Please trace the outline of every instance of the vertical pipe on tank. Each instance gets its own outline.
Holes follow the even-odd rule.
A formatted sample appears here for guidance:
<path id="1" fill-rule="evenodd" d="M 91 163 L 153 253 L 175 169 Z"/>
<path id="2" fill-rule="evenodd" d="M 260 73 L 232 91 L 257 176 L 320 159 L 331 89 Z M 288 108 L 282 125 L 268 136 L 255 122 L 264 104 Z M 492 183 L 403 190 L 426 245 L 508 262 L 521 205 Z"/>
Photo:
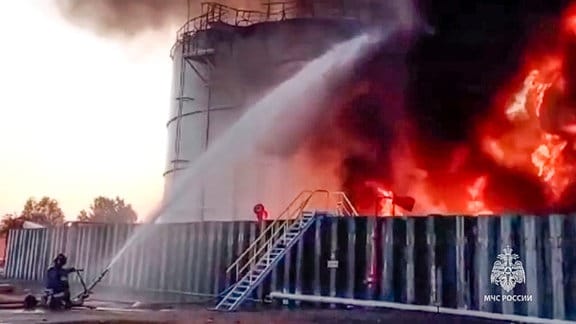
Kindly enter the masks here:
<path id="1" fill-rule="evenodd" d="M 212 82 L 209 80 L 207 80 L 207 88 L 208 94 L 207 92 L 206 115 L 206 122 L 205 141 L 205 145 L 204 149 L 207 150 L 209 145 L 210 139 L 210 122 L 211 106 L 212 86 Z M 205 202 L 206 196 L 205 187 L 203 184 L 201 192 L 201 203 L 202 205 L 200 211 L 200 220 L 203 221 L 205 220 Z"/>
<path id="2" fill-rule="evenodd" d="M 173 162 L 173 169 L 177 168 L 177 165 L 174 165 L 175 161 L 179 161 L 180 157 L 180 150 L 181 128 L 181 123 L 183 107 L 183 103 L 185 80 L 184 60 L 185 50 L 185 43 L 183 40 L 181 47 L 182 51 L 180 61 L 179 97 L 177 98 L 178 102 L 178 111 L 176 119 L 176 130 L 174 146 L 175 158 Z"/>
<path id="3" fill-rule="evenodd" d="M 182 168 L 180 152 L 181 153 L 182 122 L 185 97 L 186 76 L 186 68 L 185 64 L 186 60 L 186 55 L 190 47 L 189 26 L 187 23 L 181 38 L 179 34 L 176 42 L 180 45 L 179 88 L 179 93 L 176 99 L 178 102 L 178 110 L 176 118 L 176 127 L 174 141 L 174 158 L 169 162 L 173 171 L 175 171 Z M 188 0 L 187 3 L 187 18 L 186 22 L 190 21 L 190 1 Z M 175 173 L 172 177 L 176 178 Z"/>
<path id="4" fill-rule="evenodd" d="M 181 130 L 182 116 L 184 101 L 185 73 L 185 56 L 187 51 L 188 45 L 188 26 L 184 31 L 184 36 L 181 42 L 180 72 L 179 98 L 177 98 L 178 102 L 178 111 L 176 123 L 176 133 L 174 146 L 175 152 L 175 161 L 180 161 L 181 137 Z M 187 3 L 187 18 L 186 22 L 190 21 L 190 1 L 188 0 Z M 177 164 L 172 167 L 176 168 Z"/>

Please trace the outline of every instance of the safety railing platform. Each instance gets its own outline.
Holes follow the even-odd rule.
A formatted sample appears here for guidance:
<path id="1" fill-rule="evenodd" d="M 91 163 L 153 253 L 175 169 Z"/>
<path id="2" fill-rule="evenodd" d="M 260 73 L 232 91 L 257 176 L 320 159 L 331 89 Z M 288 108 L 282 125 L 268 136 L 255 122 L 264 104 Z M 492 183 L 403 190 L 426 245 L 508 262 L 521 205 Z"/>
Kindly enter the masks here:
<path id="1" fill-rule="evenodd" d="M 296 0 L 286 0 L 282 1 L 268 1 L 262 4 L 261 10 L 248 10 L 235 8 L 215 2 L 205 2 L 201 4 L 201 14 L 187 21 L 176 33 L 176 41 L 171 49 L 170 54 L 172 58 L 179 43 L 190 48 L 184 48 L 184 52 L 192 52 L 196 50 L 192 36 L 201 31 L 205 31 L 214 27 L 218 23 L 239 27 L 243 27 L 265 22 L 282 21 L 287 19 L 302 18 L 326 18 L 365 19 L 359 12 L 359 7 L 366 7 L 365 11 L 372 14 L 378 11 L 370 8 L 372 2 L 379 2 L 380 0 L 344 1 L 320 0 L 310 1 L 306 3 Z"/>

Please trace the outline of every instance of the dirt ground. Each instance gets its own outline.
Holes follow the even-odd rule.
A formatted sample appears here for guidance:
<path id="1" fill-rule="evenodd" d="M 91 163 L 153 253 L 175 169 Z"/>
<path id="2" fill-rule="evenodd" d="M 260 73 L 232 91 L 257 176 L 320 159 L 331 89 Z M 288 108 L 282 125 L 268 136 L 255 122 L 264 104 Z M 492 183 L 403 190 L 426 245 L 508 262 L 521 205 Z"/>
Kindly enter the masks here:
<path id="1" fill-rule="evenodd" d="M 30 311 L 25 311 L 20 308 L 8 309 L 9 305 L 4 303 L 22 301 L 27 293 L 42 291 L 38 283 L 25 282 L 13 283 L 16 288 L 15 292 L 8 294 L 0 294 L 0 323 L 191 323 L 214 324 L 218 323 L 275 324 L 325 324 L 390 323 L 398 324 L 403 323 L 461 323 L 472 324 L 497 323 L 497 321 L 440 314 L 397 310 L 339 309 L 294 309 L 262 307 L 249 311 L 229 313 L 217 312 L 208 309 L 214 305 L 214 301 L 209 301 L 205 299 L 183 300 L 165 294 L 153 295 L 100 288 L 86 304 L 96 309 L 78 309 L 62 312 L 53 312 L 41 309 Z M 135 301 L 140 301 L 138 306 L 134 305 Z"/>
<path id="2" fill-rule="evenodd" d="M 277 324 L 310 324 L 314 323 L 323 324 L 390 323 L 460 323 L 473 324 L 496 323 L 493 321 L 425 313 L 398 311 L 364 311 L 356 310 L 352 311 L 336 310 L 276 310 L 251 312 L 221 313 L 199 308 L 193 309 L 169 310 L 156 311 L 148 310 L 120 309 L 101 308 L 100 310 L 75 310 L 57 313 L 40 311 L 40 310 L 27 312 L 20 310 L 0 310 L 0 322 L 5 323 L 188 323 L 192 324 L 201 323 L 268 324 L 272 323 Z"/>

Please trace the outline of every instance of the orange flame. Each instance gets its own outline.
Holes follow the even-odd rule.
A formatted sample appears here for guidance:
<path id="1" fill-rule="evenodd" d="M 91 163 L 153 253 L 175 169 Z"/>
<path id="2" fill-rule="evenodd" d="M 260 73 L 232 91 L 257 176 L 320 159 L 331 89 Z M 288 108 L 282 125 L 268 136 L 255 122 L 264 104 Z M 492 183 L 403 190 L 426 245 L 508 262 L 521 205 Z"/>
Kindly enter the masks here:
<path id="1" fill-rule="evenodd" d="M 472 185 L 467 188 L 467 191 L 470 197 L 470 199 L 467 204 L 468 212 L 473 215 L 490 214 L 494 213 L 486 207 L 484 200 L 484 192 L 487 182 L 487 176 L 481 176 L 476 179 Z"/>
<path id="2" fill-rule="evenodd" d="M 399 209 L 395 207 L 393 203 L 394 195 L 393 191 L 380 188 L 376 188 L 377 191 L 380 197 L 379 210 L 379 215 L 384 216 L 403 216 L 403 213 Z"/>
<path id="3" fill-rule="evenodd" d="M 515 94 L 511 104 L 506 109 L 504 113 L 511 125 L 508 131 L 496 138 L 487 135 L 482 139 L 484 151 L 491 156 L 494 160 L 507 167 L 519 169 L 537 176 L 548 188 L 551 201 L 556 201 L 575 177 L 573 167 L 564 159 L 564 151 L 568 143 L 562 136 L 547 133 L 542 127 L 540 118 L 543 110 L 550 107 L 543 107 L 544 97 L 555 82 L 562 90 L 562 80 L 558 77 L 562 63 L 558 58 L 545 60 L 540 64 L 543 68 L 530 71 L 524 80 L 522 88 Z"/>
<path id="4" fill-rule="evenodd" d="M 528 174 L 539 180 L 547 189 L 548 199 L 546 203 L 550 206 L 554 206 L 560 201 L 570 185 L 576 182 L 576 167 L 568 158 L 569 151 L 576 149 L 576 122 L 569 123 L 569 117 L 560 126 L 556 125 L 557 111 L 564 110 L 576 110 L 576 96 L 568 96 L 570 91 L 575 92 L 576 79 L 571 86 L 566 70 L 576 54 L 566 54 L 571 52 L 554 44 L 548 54 L 530 58 L 519 77 L 523 77 L 513 91 L 507 90 L 500 99 L 506 99 L 496 105 L 495 115 L 485 116 L 477 134 L 476 140 L 487 157 L 503 168 L 522 174 Z M 468 158 L 467 151 L 457 152 L 447 170 L 447 177 L 453 177 L 445 188 L 433 188 L 427 176 L 430 172 L 416 163 L 411 153 L 395 154 L 394 159 L 403 172 L 391 186 L 376 186 L 377 195 L 390 198 L 381 200 L 378 207 L 382 216 L 400 212 L 392 204 L 393 193 L 410 194 L 416 198 L 416 204 L 426 204 L 414 213 L 420 215 L 422 211 L 465 212 L 473 215 L 494 214 L 494 211 L 485 200 L 485 193 L 490 177 L 484 172 L 467 185 L 461 181 L 470 177 L 463 166 Z M 576 43 L 576 3 L 565 12 L 562 22 L 564 36 L 554 41 Z M 420 171 L 424 176 L 408 184 L 408 169 Z M 575 102 L 567 104 L 563 101 L 566 97 Z M 406 143 L 394 143 L 399 147 L 407 147 Z M 443 202 L 437 196 L 445 197 Z M 571 114 L 564 111 L 560 114 Z"/>

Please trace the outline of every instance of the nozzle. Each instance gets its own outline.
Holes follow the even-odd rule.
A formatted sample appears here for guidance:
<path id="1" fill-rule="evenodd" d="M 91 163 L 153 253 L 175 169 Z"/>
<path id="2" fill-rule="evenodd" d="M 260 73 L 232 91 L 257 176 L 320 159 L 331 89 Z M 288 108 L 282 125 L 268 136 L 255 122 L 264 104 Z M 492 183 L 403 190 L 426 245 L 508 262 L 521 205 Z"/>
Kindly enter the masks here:
<path id="1" fill-rule="evenodd" d="M 109 266 L 102 272 L 96 280 L 94 280 L 92 284 L 88 287 L 87 287 L 86 291 L 89 293 L 91 293 L 92 289 L 101 281 L 110 270 L 110 266 Z"/>

